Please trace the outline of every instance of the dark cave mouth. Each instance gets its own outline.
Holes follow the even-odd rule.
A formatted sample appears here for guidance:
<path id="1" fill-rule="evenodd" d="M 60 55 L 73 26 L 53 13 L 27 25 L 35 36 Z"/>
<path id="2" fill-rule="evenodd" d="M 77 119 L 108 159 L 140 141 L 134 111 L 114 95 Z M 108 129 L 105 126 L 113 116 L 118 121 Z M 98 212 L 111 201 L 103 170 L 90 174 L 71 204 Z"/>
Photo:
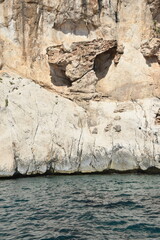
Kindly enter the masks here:
<path id="1" fill-rule="evenodd" d="M 70 87 L 72 86 L 72 82 L 70 80 L 66 75 L 65 71 L 66 71 L 65 67 L 61 66 L 60 66 L 56 64 L 49 63 L 50 69 L 51 82 L 56 86 L 65 86 Z"/>
<path id="2" fill-rule="evenodd" d="M 99 80 L 103 78 L 107 75 L 108 72 L 113 60 L 114 59 L 117 52 L 117 48 L 115 46 L 114 48 L 110 48 L 112 49 L 106 51 L 99 54 L 95 57 L 93 69 L 98 79 Z"/>

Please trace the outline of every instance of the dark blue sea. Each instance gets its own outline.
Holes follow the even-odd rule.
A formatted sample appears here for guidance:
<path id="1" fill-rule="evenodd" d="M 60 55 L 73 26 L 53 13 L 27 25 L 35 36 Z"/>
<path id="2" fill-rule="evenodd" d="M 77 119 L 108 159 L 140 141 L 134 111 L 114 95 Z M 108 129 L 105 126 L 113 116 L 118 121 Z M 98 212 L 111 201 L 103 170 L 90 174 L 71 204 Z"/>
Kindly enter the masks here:
<path id="1" fill-rule="evenodd" d="M 69 239 L 90 240 L 149 240 L 160 239 L 160 175 L 114 174 L 110 175 L 81 175 L 23 178 L 8 180 L 0 180 L 0 240 L 65 240 Z"/>

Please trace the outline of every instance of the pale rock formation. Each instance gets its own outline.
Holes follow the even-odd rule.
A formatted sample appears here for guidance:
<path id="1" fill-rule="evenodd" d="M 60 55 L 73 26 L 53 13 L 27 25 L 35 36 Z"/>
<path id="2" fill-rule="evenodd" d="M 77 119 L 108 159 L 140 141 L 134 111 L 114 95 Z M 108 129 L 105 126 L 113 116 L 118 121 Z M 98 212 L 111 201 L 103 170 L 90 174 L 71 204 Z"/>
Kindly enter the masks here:
<path id="1" fill-rule="evenodd" d="M 3 72 L 0 77 L 0 127 L 1 131 L 0 142 L 0 177 L 12 176 L 16 174 L 31 175 L 49 173 L 72 173 L 79 172 L 83 173 L 96 172 L 101 172 L 111 170 L 124 171 L 141 169 L 146 170 L 151 167 L 160 169 L 160 130 L 159 115 L 160 100 L 156 98 L 132 101 L 120 102 L 113 102 L 108 100 L 100 101 L 90 101 L 84 104 L 84 108 L 75 103 L 41 87 L 28 79 L 24 79 L 14 74 L 9 75 Z"/>
<path id="2" fill-rule="evenodd" d="M 12 140 L 10 125 L 9 120 L 9 115 L 7 110 L 5 109 L 7 108 L 4 108 L 0 110 L 1 111 L 0 116 L 0 133 L 1 131 L 0 138 L 0 176 L 12 176 L 15 172 L 16 166 L 14 157 L 13 146 L 14 148 Z M 7 102 L 4 103 L 7 104 Z"/>
<path id="3" fill-rule="evenodd" d="M 0 177 L 12 176 L 16 174 L 28 175 L 50 173 L 73 173 L 77 172 L 86 173 L 90 172 L 143 170 L 153 168 L 160 169 L 160 54 L 159 50 L 160 44 L 160 0 L 65 0 L 33 0 L 0 0 L 0 120 Z"/>

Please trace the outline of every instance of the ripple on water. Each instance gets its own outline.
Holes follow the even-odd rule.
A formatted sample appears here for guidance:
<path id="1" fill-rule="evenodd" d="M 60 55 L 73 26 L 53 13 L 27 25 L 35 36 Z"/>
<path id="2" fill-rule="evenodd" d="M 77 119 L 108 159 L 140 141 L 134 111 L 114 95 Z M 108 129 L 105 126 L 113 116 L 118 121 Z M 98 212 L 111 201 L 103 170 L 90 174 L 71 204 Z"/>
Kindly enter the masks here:
<path id="1" fill-rule="evenodd" d="M 160 240 L 160 190 L 159 192 L 160 180 L 159 175 L 116 175 L 88 175 L 66 176 L 61 176 L 29 178 L 0 181 L 0 211 L 1 215 L 0 222 L 0 240 L 41 240 L 68 239 L 72 240 L 76 239 L 81 240 L 133 240 L 137 239 L 142 240 Z"/>

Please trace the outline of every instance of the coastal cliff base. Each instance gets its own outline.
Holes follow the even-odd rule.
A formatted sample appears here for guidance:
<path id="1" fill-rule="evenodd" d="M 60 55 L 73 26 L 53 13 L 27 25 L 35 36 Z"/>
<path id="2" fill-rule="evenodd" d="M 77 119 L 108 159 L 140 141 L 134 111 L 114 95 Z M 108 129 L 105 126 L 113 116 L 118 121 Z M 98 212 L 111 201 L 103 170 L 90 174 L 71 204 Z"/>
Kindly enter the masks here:
<path id="1" fill-rule="evenodd" d="M 16 175 L 33 175 L 49 173 L 53 174 L 62 173 L 81 173 L 102 172 L 112 170 L 123 172 L 133 170 L 146 170 L 150 168 L 160 169 L 160 99 L 156 97 L 123 102 L 113 101 L 106 99 L 75 102 L 60 96 L 55 92 L 47 90 L 34 82 L 28 79 L 23 78 L 15 74 L 9 74 L 5 72 L 1 72 L 0 77 L 0 132 L 0 177 L 8 177 Z"/>

